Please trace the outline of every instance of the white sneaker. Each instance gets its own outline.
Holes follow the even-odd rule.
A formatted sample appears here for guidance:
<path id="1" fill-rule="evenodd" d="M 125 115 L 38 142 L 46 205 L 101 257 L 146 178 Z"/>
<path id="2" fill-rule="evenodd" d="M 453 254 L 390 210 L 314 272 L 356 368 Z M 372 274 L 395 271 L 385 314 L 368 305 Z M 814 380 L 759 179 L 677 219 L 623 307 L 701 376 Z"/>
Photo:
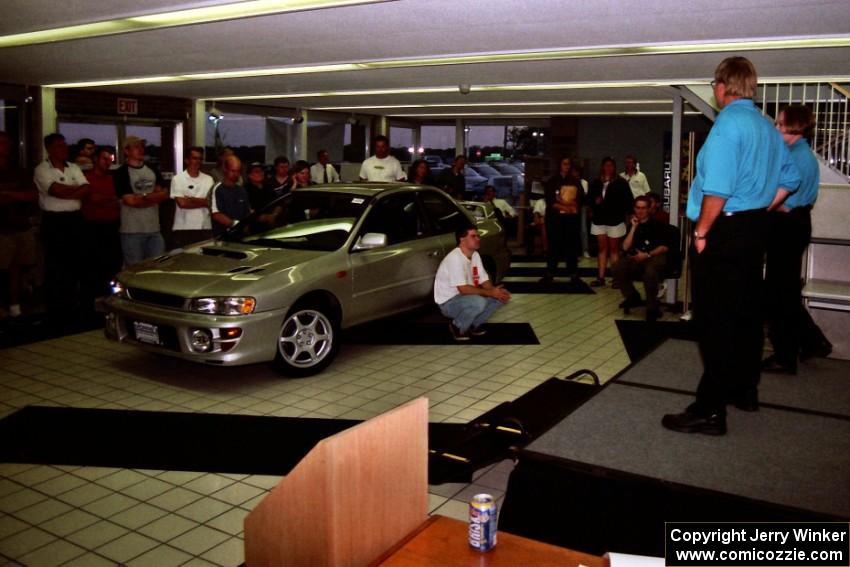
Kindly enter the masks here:
<path id="1" fill-rule="evenodd" d="M 657 299 L 663 299 L 665 295 L 667 290 L 667 286 L 666 282 L 662 282 L 659 288 L 657 295 Z"/>

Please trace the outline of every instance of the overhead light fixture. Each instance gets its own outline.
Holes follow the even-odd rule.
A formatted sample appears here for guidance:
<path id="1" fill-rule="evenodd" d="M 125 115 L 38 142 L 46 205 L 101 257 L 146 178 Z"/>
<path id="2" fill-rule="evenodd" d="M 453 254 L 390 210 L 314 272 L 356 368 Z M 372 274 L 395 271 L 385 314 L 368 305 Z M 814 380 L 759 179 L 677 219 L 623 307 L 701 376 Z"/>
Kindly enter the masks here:
<path id="1" fill-rule="evenodd" d="M 564 101 L 525 101 L 503 102 L 488 102 L 468 103 L 464 102 L 452 103 L 393 104 L 389 105 L 336 106 L 327 106 L 311 107 L 312 110 L 335 111 L 366 110 L 383 110 L 397 108 L 401 109 L 430 108 L 473 107 L 500 107 L 523 106 L 573 106 L 596 105 L 615 105 L 620 104 L 625 105 L 648 104 L 669 104 L 671 99 L 646 99 L 642 100 L 586 100 Z"/>
<path id="2" fill-rule="evenodd" d="M 653 45 L 623 46 L 507 52 L 388 60 L 375 60 L 349 63 L 283 67 L 200 73 L 178 74 L 164 76 L 77 82 L 46 85 L 55 88 L 70 88 L 181 81 L 207 80 L 364 70 L 377 70 L 398 68 L 474 64 L 562 60 L 588 58 L 683 54 L 713 52 L 748 51 L 837 47 L 850 47 L 850 36 L 835 37 L 778 39 L 751 41 Z M 481 87 L 470 85 L 462 85 L 471 92 L 480 91 Z M 662 80 L 660 87 L 672 84 L 682 84 Z"/>
<path id="3" fill-rule="evenodd" d="M 389 114 L 388 117 L 399 118 L 450 118 L 481 117 L 486 118 L 503 116 L 507 117 L 556 116 L 635 116 L 672 115 L 672 110 L 668 111 L 639 111 L 601 111 L 547 112 L 496 112 L 466 113 L 422 113 L 400 114 Z M 685 111 L 684 114 L 692 114 L 696 115 L 701 113 L 697 111 Z"/>
<path id="4" fill-rule="evenodd" d="M 299 11 L 305 11 L 353 5 L 383 2 L 389 0 L 249 0 L 243 2 L 239 2 L 121 18 L 84 24 L 0 36 L 0 48 L 13 47 L 82 39 L 142 31 L 270 15 Z"/>

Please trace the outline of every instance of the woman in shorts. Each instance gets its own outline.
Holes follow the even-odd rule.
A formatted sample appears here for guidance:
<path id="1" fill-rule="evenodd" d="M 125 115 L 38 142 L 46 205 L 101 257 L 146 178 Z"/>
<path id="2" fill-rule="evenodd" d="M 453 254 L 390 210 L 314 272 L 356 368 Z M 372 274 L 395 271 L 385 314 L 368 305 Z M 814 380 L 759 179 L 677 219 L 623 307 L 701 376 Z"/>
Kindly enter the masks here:
<path id="1" fill-rule="evenodd" d="M 605 287 L 605 275 L 609 254 L 613 266 L 619 258 L 621 240 L 626 234 L 625 220 L 634 205 L 629 183 L 617 175 L 615 160 L 607 156 L 602 162 L 599 177 L 591 182 L 587 199 L 591 209 L 591 234 L 596 237 L 598 245 L 598 276 L 590 285 L 594 287 Z"/>

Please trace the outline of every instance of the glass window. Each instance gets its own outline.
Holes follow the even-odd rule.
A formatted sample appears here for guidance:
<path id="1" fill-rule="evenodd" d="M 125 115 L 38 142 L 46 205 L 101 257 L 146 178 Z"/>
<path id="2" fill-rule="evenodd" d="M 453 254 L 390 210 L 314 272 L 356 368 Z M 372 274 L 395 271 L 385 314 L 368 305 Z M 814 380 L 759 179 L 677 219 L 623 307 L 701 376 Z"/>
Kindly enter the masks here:
<path id="1" fill-rule="evenodd" d="M 443 162 L 450 164 L 456 154 L 455 147 L 455 125 L 423 125 L 421 128 L 421 145 L 425 151 L 425 155 L 439 156 Z"/>
<path id="2" fill-rule="evenodd" d="M 426 213 L 432 224 L 436 232 L 440 234 L 452 233 L 464 226 L 471 224 L 466 215 L 461 212 L 456 204 L 448 198 L 441 194 L 434 191 L 421 191 L 420 198 Z"/>
<path id="3" fill-rule="evenodd" d="M 226 112 L 221 115 L 214 116 L 212 120 L 208 120 L 206 131 L 206 153 L 208 161 L 215 161 L 217 154 L 225 147 L 230 147 L 244 164 L 255 162 L 264 162 L 266 157 L 266 116 L 235 114 Z"/>
<path id="4" fill-rule="evenodd" d="M 402 162 L 412 162 L 415 158 L 417 148 L 413 148 L 413 129 L 404 127 L 390 127 L 390 133 L 389 135 L 391 148 L 391 154 Z"/>
<path id="5" fill-rule="evenodd" d="M 376 202 L 365 221 L 361 233 L 381 233 L 387 235 L 387 241 L 389 245 L 409 241 L 421 237 L 425 233 L 421 215 L 414 193 L 406 193 L 385 197 Z"/>

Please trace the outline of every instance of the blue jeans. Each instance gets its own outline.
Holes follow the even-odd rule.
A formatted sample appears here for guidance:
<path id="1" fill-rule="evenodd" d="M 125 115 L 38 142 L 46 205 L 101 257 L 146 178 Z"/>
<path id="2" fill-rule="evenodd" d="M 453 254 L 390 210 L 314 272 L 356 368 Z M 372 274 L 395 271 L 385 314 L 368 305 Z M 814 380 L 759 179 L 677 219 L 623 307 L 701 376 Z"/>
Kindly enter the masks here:
<path id="1" fill-rule="evenodd" d="M 158 256 L 163 254 L 165 250 L 164 240 L 160 232 L 154 232 L 152 233 L 121 233 L 121 243 L 125 267 L 133 265 L 146 259 Z"/>
<path id="2" fill-rule="evenodd" d="M 461 333 L 465 333 L 471 328 L 479 328 L 503 303 L 493 298 L 476 295 L 464 295 L 458 294 L 439 306 L 441 313 L 445 316 L 453 319 L 452 323 Z"/>

